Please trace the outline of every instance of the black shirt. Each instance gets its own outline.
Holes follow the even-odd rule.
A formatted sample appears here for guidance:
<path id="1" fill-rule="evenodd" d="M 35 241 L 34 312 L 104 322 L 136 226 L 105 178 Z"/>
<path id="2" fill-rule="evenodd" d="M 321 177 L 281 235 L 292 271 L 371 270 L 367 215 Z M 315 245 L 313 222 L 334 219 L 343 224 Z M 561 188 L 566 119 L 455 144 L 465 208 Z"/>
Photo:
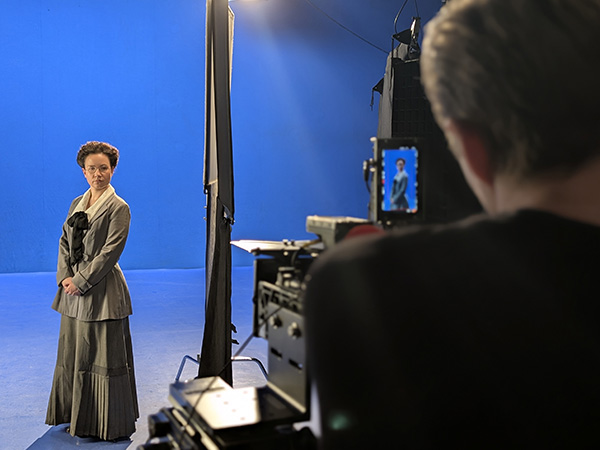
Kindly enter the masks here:
<path id="1" fill-rule="evenodd" d="M 527 210 L 497 218 L 482 216 L 448 226 L 409 229 L 349 240 L 336 245 L 317 259 L 307 277 L 305 304 L 308 369 L 319 393 L 324 448 L 575 448 L 600 444 L 600 309 L 597 282 L 600 278 L 600 228 L 537 211 Z"/>

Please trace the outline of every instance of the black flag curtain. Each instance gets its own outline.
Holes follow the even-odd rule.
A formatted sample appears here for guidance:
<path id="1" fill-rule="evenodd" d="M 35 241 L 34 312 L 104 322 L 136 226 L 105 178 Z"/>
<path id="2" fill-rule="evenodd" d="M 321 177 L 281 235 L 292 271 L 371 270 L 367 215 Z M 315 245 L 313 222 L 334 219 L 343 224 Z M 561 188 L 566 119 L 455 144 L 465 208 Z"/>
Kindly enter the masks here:
<path id="1" fill-rule="evenodd" d="M 231 354 L 231 249 L 230 245 L 231 229 L 234 219 L 232 142 L 230 100 L 231 61 L 233 37 L 233 14 L 228 5 L 227 0 L 206 0 L 206 101 L 205 124 L 204 179 L 204 191 L 207 197 L 206 282 L 205 322 L 198 377 L 221 376 L 227 383 L 232 384 Z"/>

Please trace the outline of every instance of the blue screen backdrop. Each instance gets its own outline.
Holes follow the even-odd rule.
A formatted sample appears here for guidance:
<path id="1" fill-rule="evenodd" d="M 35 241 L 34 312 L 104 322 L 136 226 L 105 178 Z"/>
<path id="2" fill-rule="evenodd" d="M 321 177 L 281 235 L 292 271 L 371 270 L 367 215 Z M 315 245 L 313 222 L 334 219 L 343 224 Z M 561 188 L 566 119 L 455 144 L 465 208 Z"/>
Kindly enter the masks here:
<path id="1" fill-rule="evenodd" d="M 0 146 L 2 150 L 0 204 L 0 272 L 55 271 L 58 238 L 70 201 L 89 187 L 74 159 L 78 148 L 88 140 L 106 140 L 120 149 L 121 159 L 112 182 L 118 194 L 129 203 L 132 213 L 130 236 L 120 264 L 125 269 L 182 268 L 205 266 L 205 197 L 203 193 L 205 4 L 202 0 L 29 0 L 4 2 L 0 8 Z M 232 115 L 236 216 L 232 239 L 304 239 L 313 237 L 305 231 L 306 216 L 314 214 L 366 217 L 369 196 L 362 178 L 362 161 L 372 156 L 370 137 L 376 135 L 378 95 L 371 111 L 371 89 L 383 75 L 387 55 L 338 26 L 313 5 L 385 51 L 390 49 L 396 14 L 404 2 L 385 0 L 311 0 L 236 0 L 229 3 L 236 16 L 232 84 Z M 416 3 L 424 23 L 440 8 L 440 0 L 422 0 Z M 417 9 L 411 1 L 398 19 L 397 31 L 408 28 Z M 233 264 L 250 265 L 254 257 L 234 248 Z"/>

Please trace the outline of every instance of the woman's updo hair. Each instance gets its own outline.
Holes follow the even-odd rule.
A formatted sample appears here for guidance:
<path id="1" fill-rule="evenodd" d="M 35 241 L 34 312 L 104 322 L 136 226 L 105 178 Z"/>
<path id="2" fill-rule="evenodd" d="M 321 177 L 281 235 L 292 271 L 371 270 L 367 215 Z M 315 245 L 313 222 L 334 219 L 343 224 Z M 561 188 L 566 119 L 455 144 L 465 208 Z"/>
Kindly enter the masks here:
<path id="1" fill-rule="evenodd" d="M 115 168 L 117 165 L 119 157 L 119 152 L 117 148 L 109 144 L 104 142 L 94 141 L 89 141 L 80 147 L 77 156 L 77 162 L 80 167 L 84 168 L 85 160 L 90 154 L 104 154 L 108 157 L 110 162 L 111 168 Z"/>

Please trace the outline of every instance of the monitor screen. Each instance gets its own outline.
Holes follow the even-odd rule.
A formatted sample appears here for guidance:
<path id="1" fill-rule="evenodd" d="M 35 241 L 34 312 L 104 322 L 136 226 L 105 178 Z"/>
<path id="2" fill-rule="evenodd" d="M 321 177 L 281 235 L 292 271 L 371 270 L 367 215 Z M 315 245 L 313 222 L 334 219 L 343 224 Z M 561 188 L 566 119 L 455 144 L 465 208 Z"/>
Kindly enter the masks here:
<path id="1" fill-rule="evenodd" d="M 418 186 L 418 149 L 412 145 L 395 148 L 381 148 L 381 154 L 380 187 L 381 191 L 380 204 L 381 211 L 402 214 L 416 214 L 419 209 Z"/>

